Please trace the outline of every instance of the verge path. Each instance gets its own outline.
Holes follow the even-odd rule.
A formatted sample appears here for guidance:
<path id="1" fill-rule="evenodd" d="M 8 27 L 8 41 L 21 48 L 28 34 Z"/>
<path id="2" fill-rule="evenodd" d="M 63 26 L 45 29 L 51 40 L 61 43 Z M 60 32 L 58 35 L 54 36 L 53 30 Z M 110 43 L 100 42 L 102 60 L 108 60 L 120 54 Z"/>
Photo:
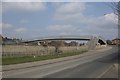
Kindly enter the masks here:
<path id="1" fill-rule="evenodd" d="M 102 49 L 96 50 L 92 50 L 79 55 L 72 56 L 60 58 L 52 59 L 41 61 L 32 62 L 24 63 L 19 64 L 7 65 L 2 66 L 2 71 L 8 71 L 22 69 L 26 68 L 30 68 L 40 66 L 52 64 L 61 62 L 66 61 L 67 61 L 80 58 L 83 57 L 92 55 L 101 53 L 102 52 L 112 49 L 112 47 L 107 47 Z"/>

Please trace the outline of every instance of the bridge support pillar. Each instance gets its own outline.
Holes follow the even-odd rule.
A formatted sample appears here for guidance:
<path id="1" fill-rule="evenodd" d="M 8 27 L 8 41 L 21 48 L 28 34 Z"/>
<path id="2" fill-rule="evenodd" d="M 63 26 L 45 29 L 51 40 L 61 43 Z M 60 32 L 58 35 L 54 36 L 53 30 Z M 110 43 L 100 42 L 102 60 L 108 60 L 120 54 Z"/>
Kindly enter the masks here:
<path id="1" fill-rule="evenodd" d="M 89 40 L 91 41 L 88 41 L 87 46 L 88 46 L 88 50 L 94 50 L 95 49 L 99 39 L 95 37 L 93 37 Z"/>

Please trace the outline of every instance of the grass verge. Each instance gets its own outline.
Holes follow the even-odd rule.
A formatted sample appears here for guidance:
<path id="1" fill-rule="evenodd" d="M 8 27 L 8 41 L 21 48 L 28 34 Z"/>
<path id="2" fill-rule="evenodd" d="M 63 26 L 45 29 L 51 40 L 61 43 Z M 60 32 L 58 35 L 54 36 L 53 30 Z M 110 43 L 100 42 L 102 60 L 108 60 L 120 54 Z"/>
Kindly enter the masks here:
<path id="1" fill-rule="evenodd" d="M 53 54 L 41 56 L 36 56 L 35 58 L 32 56 L 16 57 L 4 58 L 2 58 L 2 65 L 5 65 L 16 64 L 29 62 L 38 61 L 51 59 L 64 57 L 76 55 L 86 52 L 87 52 L 87 50 L 83 50 L 81 51 L 76 51 L 67 53 L 57 54 Z"/>

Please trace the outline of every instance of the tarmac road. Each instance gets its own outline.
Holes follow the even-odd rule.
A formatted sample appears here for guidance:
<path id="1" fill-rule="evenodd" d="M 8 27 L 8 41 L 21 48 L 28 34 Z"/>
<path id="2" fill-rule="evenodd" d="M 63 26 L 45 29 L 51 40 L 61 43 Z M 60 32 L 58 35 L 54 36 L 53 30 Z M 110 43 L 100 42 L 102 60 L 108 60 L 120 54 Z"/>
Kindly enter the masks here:
<path id="1" fill-rule="evenodd" d="M 45 76 L 45 77 L 50 78 L 118 78 L 118 71 L 115 67 L 114 64 L 118 62 L 118 57 L 117 53 L 112 53 L 114 54 L 111 54 L 107 56 L 94 60 L 90 62 L 85 63 L 81 65 L 76 66 L 76 67 L 64 70 L 50 75 Z M 117 49 L 113 48 L 115 49 L 111 49 L 115 51 Z M 109 51 L 110 53 L 112 52 L 110 51 Z"/>

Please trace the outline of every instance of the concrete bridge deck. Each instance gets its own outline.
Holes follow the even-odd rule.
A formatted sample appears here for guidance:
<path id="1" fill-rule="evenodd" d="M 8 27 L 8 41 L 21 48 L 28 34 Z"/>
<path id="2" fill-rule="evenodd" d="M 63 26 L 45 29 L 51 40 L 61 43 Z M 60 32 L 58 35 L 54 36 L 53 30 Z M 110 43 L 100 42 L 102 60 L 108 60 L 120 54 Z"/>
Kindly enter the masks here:
<path id="1" fill-rule="evenodd" d="M 92 49 L 95 48 L 98 43 L 100 43 L 102 45 L 107 45 L 106 42 L 106 40 L 99 36 L 99 37 L 92 36 L 86 35 L 64 35 L 60 36 L 53 36 L 43 37 L 35 39 L 24 41 L 23 43 L 37 42 L 44 41 L 48 41 L 61 40 L 87 40 L 88 42 L 87 46 L 88 44 L 88 48 L 89 46 L 91 50 Z"/>

